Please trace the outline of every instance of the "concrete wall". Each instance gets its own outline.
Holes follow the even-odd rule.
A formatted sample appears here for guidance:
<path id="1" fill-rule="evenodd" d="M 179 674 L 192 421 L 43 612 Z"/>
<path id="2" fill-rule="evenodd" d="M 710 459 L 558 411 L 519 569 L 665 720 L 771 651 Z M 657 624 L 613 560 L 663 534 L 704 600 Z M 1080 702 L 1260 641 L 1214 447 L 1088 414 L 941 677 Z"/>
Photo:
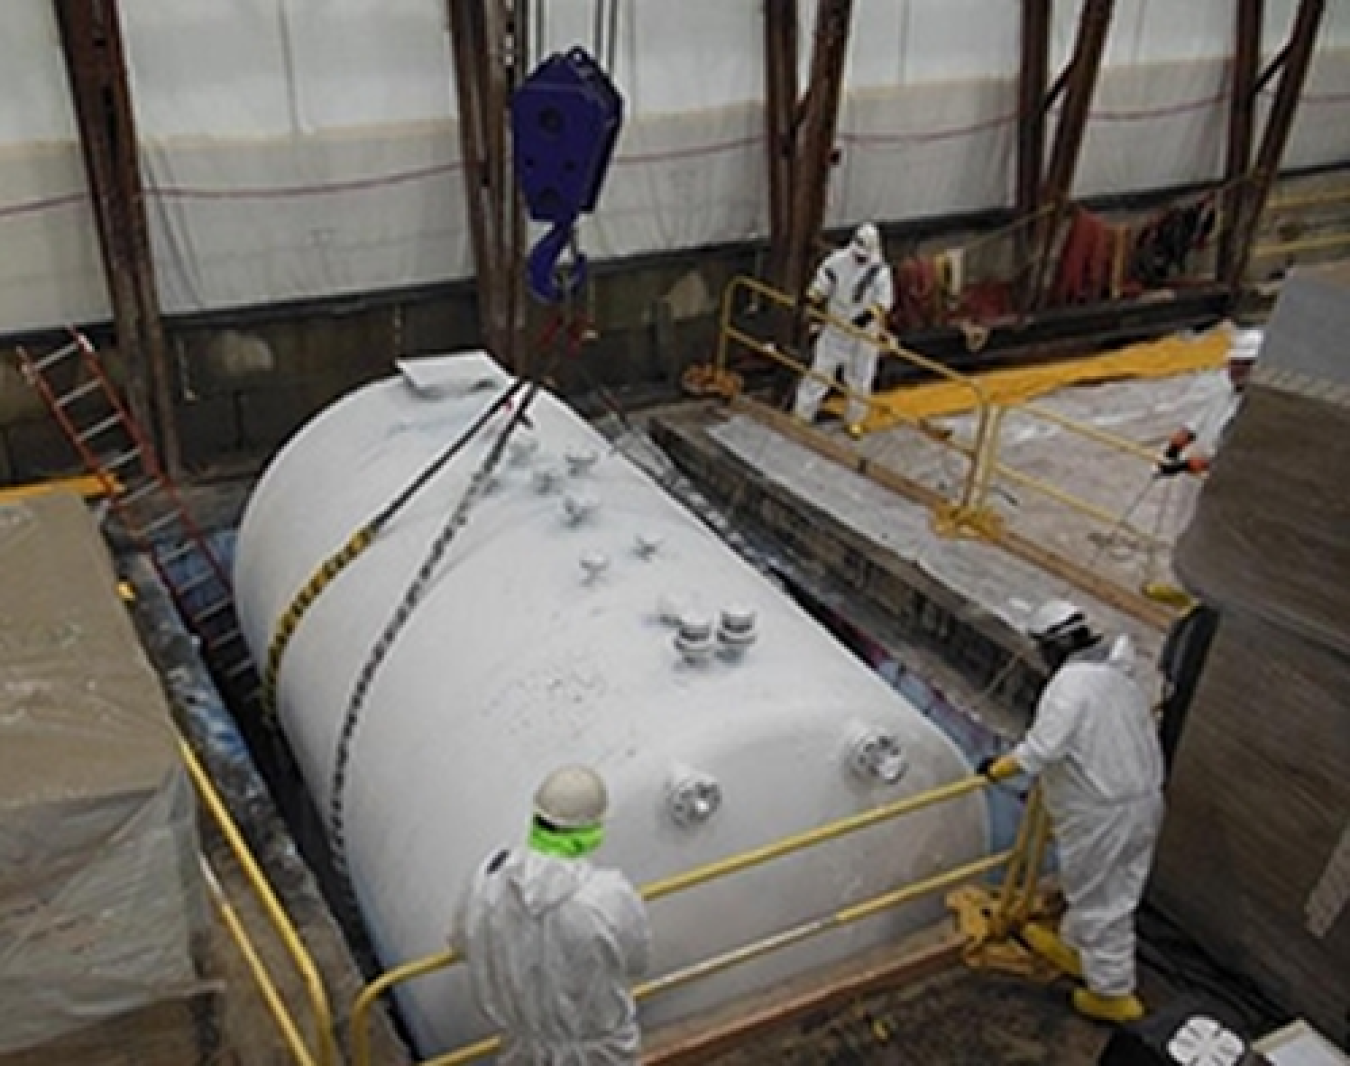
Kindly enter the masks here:
<path id="1" fill-rule="evenodd" d="M 471 286 L 459 285 L 412 293 L 376 295 L 362 301 L 272 309 L 204 320 L 166 323 L 168 355 L 183 457 L 188 470 L 205 473 L 257 466 L 318 410 L 361 383 L 389 374 L 396 358 L 478 346 L 477 302 Z M 726 282 L 737 273 L 756 269 L 754 250 L 724 249 L 598 269 L 585 305 L 599 333 L 578 358 L 555 364 L 548 377 L 569 396 L 593 392 L 596 387 L 638 384 L 674 390 L 686 365 L 709 357 L 715 340 L 718 303 Z M 13 347 L 0 348 L 0 485 L 79 472 L 78 458 L 18 369 Z M 116 378 L 124 375 L 107 326 L 89 330 Z M 61 336 L 27 338 L 28 351 L 39 355 L 64 343 Z M 543 308 L 531 309 L 530 337 L 537 336 L 544 319 Z"/>

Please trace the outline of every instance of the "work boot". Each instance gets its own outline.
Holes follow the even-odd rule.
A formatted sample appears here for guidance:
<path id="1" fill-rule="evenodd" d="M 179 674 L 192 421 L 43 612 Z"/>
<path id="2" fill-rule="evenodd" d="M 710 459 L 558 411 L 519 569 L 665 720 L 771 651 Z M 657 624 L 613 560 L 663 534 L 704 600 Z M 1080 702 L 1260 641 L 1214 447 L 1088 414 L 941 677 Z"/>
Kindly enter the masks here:
<path id="1" fill-rule="evenodd" d="M 1117 995 L 1100 995 L 1086 988 L 1078 988 L 1073 992 L 1072 1001 L 1074 1009 L 1084 1016 L 1097 1021 L 1120 1024 L 1136 1021 L 1144 1016 L 1145 1008 L 1141 1000 L 1133 994 Z"/>
<path id="2" fill-rule="evenodd" d="M 1062 972 L 1082 980 L 1083 975 L 1082 964 L 1079 952 L 1067 943 L 1051 929 L 1036 923 L 1029 922 L 1023 926 L 1019 937 L 1033 952 Z"/>

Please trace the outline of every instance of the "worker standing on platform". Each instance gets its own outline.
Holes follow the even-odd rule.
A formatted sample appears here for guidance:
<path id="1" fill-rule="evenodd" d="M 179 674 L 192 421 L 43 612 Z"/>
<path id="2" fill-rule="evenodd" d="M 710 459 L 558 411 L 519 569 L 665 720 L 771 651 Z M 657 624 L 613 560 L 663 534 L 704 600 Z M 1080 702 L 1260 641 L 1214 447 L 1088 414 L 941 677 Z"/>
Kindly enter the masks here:
<path id="1" fill-rule="evenodd" d="M 619 872 L 595 868 L 586 858 L 601 845 L 608 796 L 602 779 L 590 768 L 569 765 L 550 774 L 536 792 L 528 849 L 502 849 L 477 872 L 451 943 L 466 955 L 474 992 L 482 1011 L 503 1031 L 503 1049 L 497 1061 L 510 1066 L 633 1066 L 639 1061 L 640 1036 L 630 983 L 648 966 L 650 930 L 644 904 L 632 885 Z"/>
<path id="2" fill-rule="evenodd" d="M 861 437 L 877 365 L 880 344 L 884 339 L 886 321 L 894 302 L 893 282 L 890 268 L 883 259 L 878 229 L 870 223 L 859 226 L 847 247 L 834 251 L 821 263 L 808 290 L 808 299 L 823 306 L 831 322 L 827 322 L 816 337 L 811 372 L 799 381 L 794 408 L 795 415 L 808 423 L 813 422 L 821 403 L 840 369 L 849 392 L 845 417 L 848 433 L 856 439 Z M 860 336 L 833 323 L 846 323 L 867 336 Z"/>
<path id="3" fill-rule="evenodd" d="M 1067 972 L 1084 979 L 1086 987 L 1075 990 L 1072 1003 L 1080 1013 L 1100 1021 L 1125 1022 L 1141 1018 L 1145 1009 L 1136 995 L 1134 914 L 1143 894 L 1163 814 L 1163 758 L 1147 697 L 1132 676 L 1133 651 L 1123 636 L 1107 649 L 1079 607 L 1056 599 L 1034 611 L 1027 627 L 1053 674 L 1038 703 L 1032 728 L 1010 754 L 981 763 L 980 772 L 995 781 L 1023 772 L 1039 776 L 1058 845 L 1061 885 L 1068 905 L 1058 934 L 1030 923 L 1021 932 L 1028 945 Z"/>
<path id="4" fill-rule="evenodd" d="M 1258 330 L 1240 330 L 1235 333 L 1227 357 L 1227 375 L 1230 388 L 1214 400 L 1199 418 L 1175 431 L 1157 465 L 1158 476 L 1173 477 L 1183 474 L 1197 475 L 1207 473 L 1224 440 L 1229 427 L 1240 406 L 1242 397 L 1260 351 L 1262 333 Z M 1193 513 L 1199 482 L 1189 477 L 1176 506 L 1178 531 L 1184 529 Z"/>

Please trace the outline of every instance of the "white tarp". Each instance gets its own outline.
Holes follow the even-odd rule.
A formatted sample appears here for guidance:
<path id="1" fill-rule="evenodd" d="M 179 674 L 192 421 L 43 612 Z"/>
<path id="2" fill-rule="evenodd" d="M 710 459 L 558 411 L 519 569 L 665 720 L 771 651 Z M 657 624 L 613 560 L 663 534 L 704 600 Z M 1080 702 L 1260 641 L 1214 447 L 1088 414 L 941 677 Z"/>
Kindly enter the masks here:
<path id="1" fill-rule="evenodd" d="M 170 314 L 411 286 L 469 276 L 473 264 L 460 167 L 453 73 L 443 0 L 224 0 L 209 6 L 121 0 L 163 308 Z M 616 34 L 607 55 L 630 112 L 598 214 L 582 231 L 591 252 L 602 258 L 762 237 L 767 223 L 762 105 L 762 0 L 686 0 L 669 5 L 619 0 Z M 864 219 L 896 220 L 1002 206 L 1010 203 L 1015 152 L 1020 5 L 1012 0 L 858 0 L 827 222 L 838 227 Z M 0 118 L 0 333 L 108 315 L 52 12 L 47 0 L 7 0 L 0 54 L 7 86 Z M 1231 0 L 1119 0 L 1075 192 L 1081 196 L 1132 191 L 1215 178 L 1222 168 L 1228 54 L 1233 37 Z M 1331 5 L 1286 164 L 1304 166 L 1350 160 L 1350 5 Z M 533 45 L 543 51 L 594 44 L 595 0 L 547 0 L 534 24 Z M 1056 4 L 1051 65 L 1058 71 L 1072 48 L 1081 1 Z M 1286 37 L 1297 0 L 1269 0 L 1265 42 L 1272 53 Z M 813 31 L 814 3 L 802 3 L 803 76 Z"/>
<path id="2" fill-rule="evenodd" d="M 108 308 L 100 258 L 57 35 L 53 5 L 45 0 L 6 0 L 0 43 L 0 60 L 4 89 L 0 97 L 0 258 L 0 332 L 67 321 L 105 318 Z"/>

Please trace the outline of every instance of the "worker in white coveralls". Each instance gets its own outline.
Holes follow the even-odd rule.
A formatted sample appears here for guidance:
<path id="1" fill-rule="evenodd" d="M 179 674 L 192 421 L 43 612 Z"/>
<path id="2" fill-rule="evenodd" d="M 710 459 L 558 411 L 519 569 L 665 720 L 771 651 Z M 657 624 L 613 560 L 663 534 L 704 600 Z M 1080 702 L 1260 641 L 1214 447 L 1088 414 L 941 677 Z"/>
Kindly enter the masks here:
<path id="1" fill-rule="evenodd" d="M 794 414 L 808 423 L 812 422 L 838 371 L 842 369 L 844 382 L 849 391 L 845 416 L 847 430 L 855 439 L 861 436 L 878 360 L 878 344 L 884 337 L 886 320 L 895 300 L 891 270 L 883 259 L 879 234 L 874 224 L 859 225 L 847 247 L 835 251 L 821 263 L 808 290 L 808 299 L 822 304 L 830 320 L 849 324 L 867 336 L 858 336 L 828 322 L 820 331 L 814 346 L 812 373 L 803 376 L 796 392 Z"/>
<path id="2" fill-rule="evenodd" d="M 601 845 L 608 801 L 604 781 L 590 768 L 570 765 L 552 772 L 537 789 L 528 848 L 498 851 L 477 871 L 451 943 L 467 957 L 472 986 L 480 1008 L 503 1033 L 503 1049 L 497 1061 L 514 1066 L 626 1066 L 639 1062 L 640 1035 L 630 983 L 647 967 L 650 950 L 650 927 L 643 902 L 629 881 L 617 871 L 596 868 L 587 858 Z"/>
<path id="3" fill-rule="evenodd" d="M 1108 649 L 1077 606 L 1055 599 L 1034 611 L 1027 627 L 1053 674 L 1039 701 L 1031 729 L 1009 754 L 982 762 L 979 771 L 995 782 L 1022 772 L 1039 776 L 1058 847 L 1061 887 L 1068 905 L 1058 935 L 1045 926 L 1028 924 L 1021 935 L 1034 950 L 1086 984 L 1073 993 L 1073 1006 L 1087 1017 L 1110 1022 L 1131 1022 L 1145 1013 L 1136 991 L 1134 915 L 1145 887 L 1163 814 L 1163 756 L 1147 697 L 1132 675 L 1134 657 L 1128 638 L 1120 638 Z"/>
<path id="4" fill-rule="evenodd" d="M 1262 336 L 1261 330 L 1240 330 L 1234 334 L 1227 357 L 1228 389 L 1214 400 L 1201 416 L 1175 431 L 1157 465 L 1157 474 L 1163 477 L 1175 477 L 1182 474 L 1199 475 L 1207 473 L 1240 406 L 1242 397 L 1260 351 Z M 1200 482 L 1196 476 L 1182 479 L 1175 507 L 1175 527 L 1179 532 L 1188 525 L 1198 497 Z"/>

